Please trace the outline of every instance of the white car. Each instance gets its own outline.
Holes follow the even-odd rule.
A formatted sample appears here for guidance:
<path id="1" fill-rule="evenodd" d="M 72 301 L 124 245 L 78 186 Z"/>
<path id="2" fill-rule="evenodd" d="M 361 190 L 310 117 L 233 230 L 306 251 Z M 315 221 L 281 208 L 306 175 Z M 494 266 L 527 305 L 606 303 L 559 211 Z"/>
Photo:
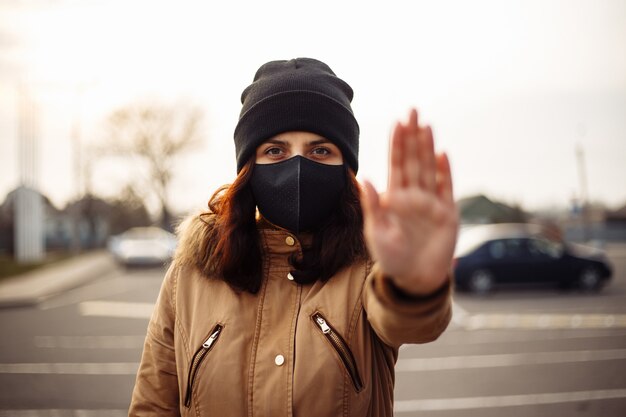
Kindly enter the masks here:
<path id="1" fill-rule="evenodd" d="M 113 236 L 109 239 L 108 246 L 109 250 L 119 262 L 127 266 L 140 265 L 162 265 L 171 260 L 177 245 L 177 241 L 175 235 L 157 227 L 134 227 L 119 235 Z"/>

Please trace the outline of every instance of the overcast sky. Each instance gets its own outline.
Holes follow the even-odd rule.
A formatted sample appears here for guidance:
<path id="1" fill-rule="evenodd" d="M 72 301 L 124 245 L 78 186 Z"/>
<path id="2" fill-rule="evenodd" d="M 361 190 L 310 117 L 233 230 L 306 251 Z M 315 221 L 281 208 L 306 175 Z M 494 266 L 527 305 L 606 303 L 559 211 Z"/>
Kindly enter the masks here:
<path id="1" fill-rule="evenodd" d="M 504 202 L 520 204 L 529 209 L 567 205 L 581 192 L 575 150 L 578 143 L 584 151 L 590 199 L 616 207 L 626 202 L 626 2 L 618 0 L 464 1 L 319 1 L 315 2 L 239 1 L 18 1 L 4 0 L 0 7 L 0 200 L 19 183 L 17 105 L 20 85 L 37 104 L 39 123 L 39 188 L 59 207 L 76 194 L 71 127 L 79 123 L 83 149 L 104 140 L 102 129 L 104 117 L 117 107 L 140 100 L 195 103 L 206 111 L 205 140 L 201 147 L 180 161 L 171 192 L 176 210 L 184 211 L 203 207 L 215 188 L 234 179 L 235 161 L 232 134 L 239 112 L 241 91 L 250 83 L 257 68 L 266 61 L 306 56 L 321 59 L 355 89 L 353 107 L 361 128 L 360 178 L 369 178 L 382 190 L 386 183 L 388 131 L 396 118 L 404 117 L 410 106 L 417 106 L 424 120 L 432 124 L 437 147 L 450 153 L 457 198 L 482 193 Z M 136 172 L 119 161 L 96 161 L 92 181 L 96 194 L 113 197 Z"/>

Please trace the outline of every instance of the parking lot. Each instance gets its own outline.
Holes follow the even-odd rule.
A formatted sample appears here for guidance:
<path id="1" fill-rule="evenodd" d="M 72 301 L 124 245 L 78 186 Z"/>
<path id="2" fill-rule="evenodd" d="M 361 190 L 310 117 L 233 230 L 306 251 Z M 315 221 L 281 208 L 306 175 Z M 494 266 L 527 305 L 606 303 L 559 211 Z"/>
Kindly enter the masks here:
<path id="1" fill-rule="evenodd" d="M 575 291 L 563 292 L 553 287 L 504 288 L 486 296 L 456 293 L 454 321 L 438 341 L 424 345 L 407 345 L 402 348 L 396 368 L 396 416 L 404 416 L 623 416 L 626 409 L 626 245 L 609 245 L 607 249 L 615 268 L 614 280 L 598 294 L 583 294 Z M 85 285 L 50 299 L 35 307 L 7 308 L 0 311 L 0 326 L 7 337 L 0 338 L 0 416 L 72 416 L 93 417 L 126 415 L 149 316 L 164 273 L 163 268 L 149 269 L 115 269 Z"/>

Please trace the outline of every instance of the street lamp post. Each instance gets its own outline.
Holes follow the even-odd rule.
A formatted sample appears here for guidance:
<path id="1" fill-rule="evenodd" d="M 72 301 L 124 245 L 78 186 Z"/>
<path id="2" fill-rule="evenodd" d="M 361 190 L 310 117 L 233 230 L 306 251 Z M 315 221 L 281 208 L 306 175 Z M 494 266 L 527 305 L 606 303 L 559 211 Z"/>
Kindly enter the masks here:
<path id="1" fill-rule="evenodd" d="M 18 87 L 18 125 L 20 184 L 15 194 L 14 211 L 14 248 L 16 260 L 21 263 L 39 262 L 45 257 L 45 240 L 44 207 L 42 195 L 37 191 L 37 174 L 39 161 L 38 157 L 39 111 L 38 107 L 23 85 Z"/>

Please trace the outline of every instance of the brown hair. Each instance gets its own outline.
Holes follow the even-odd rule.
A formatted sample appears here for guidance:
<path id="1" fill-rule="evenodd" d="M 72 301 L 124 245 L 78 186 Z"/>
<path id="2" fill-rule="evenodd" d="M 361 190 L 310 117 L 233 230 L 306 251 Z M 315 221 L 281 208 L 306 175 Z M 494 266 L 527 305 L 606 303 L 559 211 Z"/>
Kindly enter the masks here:
<path id="1" fill-rule="evenodd" d="M 249 182 L 255 162 L 253 157 L 241 170 L 233 183 L 219 188 L 210 199 L 208 205 L 209 211 L 202 213 L 200 217 L 206 225 L 195 264 L 206 276 L 218 276 L 235 289 L 257 293 L 263 280 L 261 246 L 256 224 L 256 207 Z M 358 195 L 359 191 L 358 184 L 352 170 L 346 165 L 347 182 L 338 208 L 321 228 L 313 235 L 313 242 L 310 248 L 304 248 L 303 258 L 299 259 L 292 255 L 290 261 L 295 270 L 291 272 L 296 282 L 303 284 L 312 282 L 316 280 L 327 281 L 338 271 L 356 261 L 367 259 L 367 252 L 362 231 L 363 219 Z"/>

